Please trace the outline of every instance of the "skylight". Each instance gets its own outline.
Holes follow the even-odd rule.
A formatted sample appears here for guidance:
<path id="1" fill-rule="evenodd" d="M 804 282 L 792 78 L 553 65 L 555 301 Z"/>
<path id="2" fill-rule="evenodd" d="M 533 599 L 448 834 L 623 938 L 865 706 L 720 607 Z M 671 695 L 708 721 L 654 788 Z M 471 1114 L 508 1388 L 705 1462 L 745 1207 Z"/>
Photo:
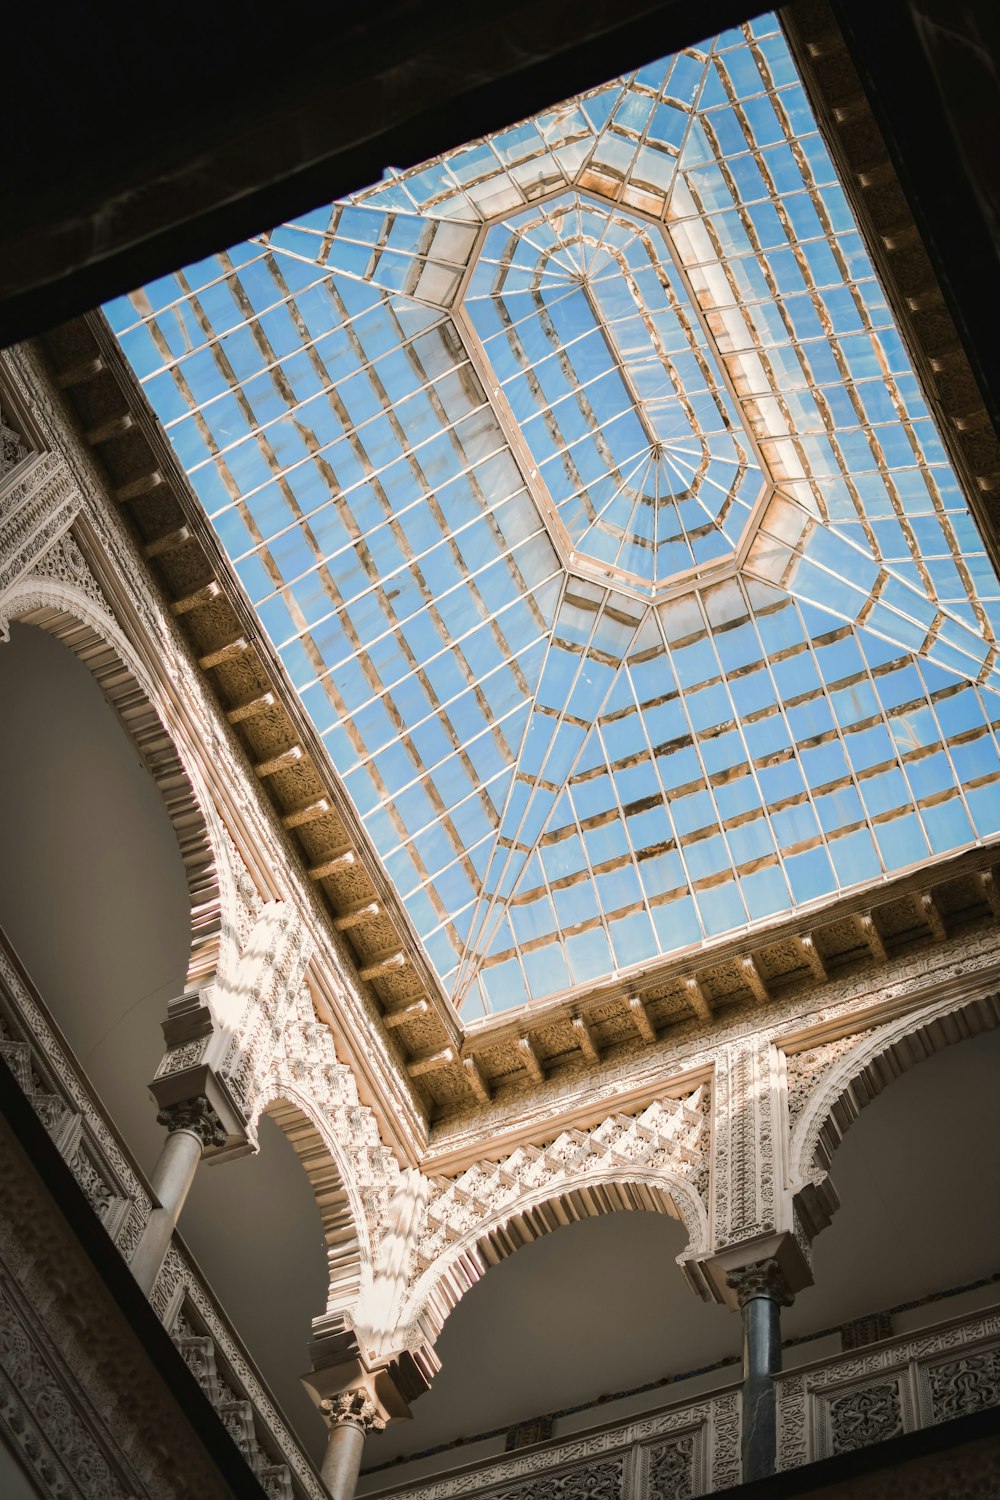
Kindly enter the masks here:
<path id="1" fill-rule="evenodd" d="M 997 645 L 1000 591 L 929 416 L 774 18 L 763 18 L 420 167 L 118 300 L 106 311 L 374 843 L 446 990 L 467 1020 L 594 984 L 994 836 L 1000 828 Z"/>

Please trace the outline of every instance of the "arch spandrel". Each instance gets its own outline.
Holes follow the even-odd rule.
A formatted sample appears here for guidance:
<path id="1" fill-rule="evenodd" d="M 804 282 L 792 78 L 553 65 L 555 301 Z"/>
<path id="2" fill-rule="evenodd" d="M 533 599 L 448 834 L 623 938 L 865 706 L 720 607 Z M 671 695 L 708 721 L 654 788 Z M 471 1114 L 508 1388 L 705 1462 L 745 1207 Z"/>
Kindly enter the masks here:
<path id="1" fill-rule="evenodd" d="M 522 1146 L 503 1159 L 475 1164 L 454 1180 L 432 1181 L 419 1227 L 414 1234 L 405 1289 L 400 1285 L 398 1307 L 393 1319 L 397 1344 L 413 1350 L 431 1351 L 445 1320 L 467 1291 L 494 1265 L 534 1239 L 578 1220 L 619 1211 L 648 1211 L 668 1214 L 685 1224 L 689 1242 L 678 1263 L 705 1253 L 709 1231 L 705 1194 L 709 1132 L 705 1090 L 700 1087 L 682 1100 L 657 1100 L 636 1116 L 612 1115 L 590 1131 L 567 1130 L 543 1147 Z"/>
<path id="2" fill-rule="evenodd" d="M 1000 1025 L 1000 996 L 988 993 L 969 997 L 968 989 L 884 1023 L 865 1028 L 788 1058 L 788 1184 L 794 1203 L 810 1238 L 827 1226 L 840 1203 L 828 1172 L 835 1152 L 848 1128 L 881 1091 L 913 1066 L 952 1045 Z"/>

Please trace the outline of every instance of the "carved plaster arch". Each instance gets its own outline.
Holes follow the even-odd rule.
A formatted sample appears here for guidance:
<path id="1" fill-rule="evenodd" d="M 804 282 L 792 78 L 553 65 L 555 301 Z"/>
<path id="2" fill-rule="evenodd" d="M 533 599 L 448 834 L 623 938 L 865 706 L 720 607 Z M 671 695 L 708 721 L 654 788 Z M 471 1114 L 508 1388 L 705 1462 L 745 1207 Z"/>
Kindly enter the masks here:
<path id="1" fill-rule="evenodd" d="M 959 1041 L 966 1040 L 1000 1025 L 1000 996 L 994 994 L 950 997 L 874 1028 L 832 1042 L 816 1050 L 811 1087 L 792 1120 L 789 1150 L 789 1187 L 810 1238 L 828 1225 L 840 1202 L 828 1174 L 833 1155 L 850 1126 L 881 1091 L 910 1068 Z"/>
<path id="2" fill-rule="evenodd" d="M 337 1058 L 331 1030 L 316 1018 L 307 985 L 301 985 L 293 1015 L 287 1020 L 270 1073 L 253 1100 L 248 1132 L 253 1142 L 260 1115 L 266 1112 L 282 1127 L 300 1158 L 316 1194 L 327 1237 L 329 1266 L 325 1322 L 352 1329 L 359 1302 L 373 1285 L 378 1239 L 385 1227 L 389 1205 L 400 1184 L 400 1167 L 393 1153 L 382 1141 L 374 1111 L 360 1101 L 354 1074 Z"/>
<path id="3" fill-rule="evenodd" d="M 201 990 L 234 968 L 238 955 L 238 892 L 228 856 L 226 837 L 211 797 L 198 772 L 195 748 L 169 732 L 155 683 L 148 677 L 125 635 L 109 611 L 73 539 L 67 534 L 5 594 L 0 619 L 0 639 L 7 639 L 9 623 L 16 620 L 48 631 L 84 663 L 119 717 L 154 780 L 175 833 L 185 871 L 191 902 L 191 947 L 186 976 L 187 990 Z"/>
<path id="4" fill-rule="evenodd" d="M 327 1250 L 327 1313 L 350 1315 L 372 1278 L 372 1250 L 362 1197 L 351 1166 L 313 1100 L 290 1079 L 275 1079 L 260 1113 L 266 1113 L 279 1126 L 294 1149 L 311 1186 L 321 1218 Z"/>
<path id="5" fill-rule="evenodd" d="M 621 1211 L 652 1211 L 681 1220 L 688 1232 L 688 1245 L 677 1259 L 679 1265 L 707 1242 L 708 1223 L 702 1199 L 692 1184 L 659 1168 L 609 1166 L 579 1171 L 563 1180 L 555 1190 L 549 1184 L 520 1195 L 514 1202 L 455 1242 L 424 1271 L 414 1286 L 400 1317 L 407 1348 L 433 1348 L 445 1322 L 465 1294 L 493 1267 L 529 1243 L 573 1222 Z"/>
<path id="6" fill-rule="evenodd" d="M 709 1229 L 705 1199 L 708 1134 L 705 1091 L 699 1087 L 685 1100 L 657 1100 L 637 1116 L 612 1115 L 589 1132 L 567 1130 L 543 1147 L 520 1146 L 504 1160 L 477 1163 L 454 1181 L 441 1180 L 434 1184 L 414 1250 L 409 1279 L 396 1322 L 409 1349 L 432 1348 L 446 1319 L 464 1294 L 494 1265 L 528 1243 L 568 1223 L 613 1212 L 643 1210 L 669 1214 L 685 1224 L 689 1243 L 677 1262 L 706 1253 Z"/>

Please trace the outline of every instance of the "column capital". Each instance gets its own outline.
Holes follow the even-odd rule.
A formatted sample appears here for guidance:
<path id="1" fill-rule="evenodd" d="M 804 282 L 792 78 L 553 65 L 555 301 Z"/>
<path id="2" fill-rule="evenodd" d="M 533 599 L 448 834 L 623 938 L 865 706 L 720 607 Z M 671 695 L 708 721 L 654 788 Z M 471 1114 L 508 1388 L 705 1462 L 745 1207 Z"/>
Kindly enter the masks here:
<path id="1" fill-rule="evenodd" d="M 368 1390 L 363 1387 L 357 1387 L 326 1396 L 319 1403 L 319 1408 L 331 1429 L 346 1425 L 354 1426 L 364 1433 L 381 1432 L 387 1426 L 387 1419 Z"/>
<path id="2" fill-rule="evenodd" d="M 748 1302 L 756 1298 L 763 1298 L 783 1306 L 790 1306 L 794 1300 L 783 1270 L 776 1258 L 766 1258 L 728 1271 L 726 1279 L 728 1287 L 735 1291 L 739 1307 L 742 1311 Z"/>
<path id="3" fill-rule="evenodd" d="M 201 1095 L 164 1106 L 157 1115 L 157 1122 L 167 1128 L 168 1132 L 185 1131 L 194 1135 L 200 1140 L 203 1149 L 219 1148 L 225 1145 L 228 1139 L 227 1131 L 209 1100 Z"/>

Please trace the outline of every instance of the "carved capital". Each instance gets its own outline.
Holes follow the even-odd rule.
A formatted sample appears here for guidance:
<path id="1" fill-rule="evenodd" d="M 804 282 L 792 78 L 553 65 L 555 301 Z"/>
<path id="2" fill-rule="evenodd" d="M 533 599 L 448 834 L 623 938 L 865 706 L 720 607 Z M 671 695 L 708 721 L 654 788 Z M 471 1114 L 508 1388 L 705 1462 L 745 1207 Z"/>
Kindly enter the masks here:
<path id="1" fill-rule="evenodd" d="M 319 1404 L 320 1410 L 331 1427 L 346 1425 L 355 1426 L 365 1433 L 383 1431 L 388 1422 L 369 1392 L 362 1386 L 333 1394 L 322 1399 Z"/>
<path id="2" fill-rule="evenodd" d="M 197 1096 L 164 1107 L 157 1115 L 157 1123 L 166 1127 L 170 1133 L 180 1130 L 188 1131 L 200 1139 L 203 1149 L 223 1147 L 227 1142 L 229 1136 L 217 1113 L 206 1098 Z"/>
<path id="3" fill-rule="evenodd" d="M 729 1271 L 726 1284 L 736 1292 L 740 1310 L 750 1301 L 756 1298 L 764 1298 L 789 1307 L 794 1300 L 779 1262 L 772 1257 Z"/>

